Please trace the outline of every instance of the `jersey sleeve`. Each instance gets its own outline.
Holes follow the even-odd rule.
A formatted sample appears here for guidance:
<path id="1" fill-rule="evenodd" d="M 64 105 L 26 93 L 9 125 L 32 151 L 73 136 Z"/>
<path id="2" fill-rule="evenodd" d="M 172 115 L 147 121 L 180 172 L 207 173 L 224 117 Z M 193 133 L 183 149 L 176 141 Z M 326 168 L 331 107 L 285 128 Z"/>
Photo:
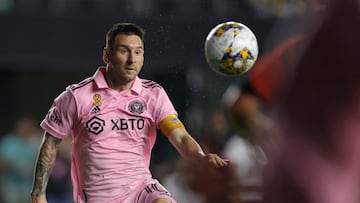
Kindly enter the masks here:
<path id="1" fill-rule="evenodd" d="M 51 107 L 46 116 L 40 125 L 44 130 L 53 136 L 62 139 L 66 138 L 69 135 L 77 117 L 76 102 L 74 97 L 70 88 L 68 88 L 58 96 L 54 101 Z"/>
<path id="2" fill-rule="evenodd" d="M 167 94 L 163 88 L 161 88 L 160 92 L 157 98 L 157 102 L 156 107 L 157 108 L 155 121 L 157 126 L 159 126 L 160 122 L 164 119 L 170 115 L 177 115 L 177 112 L 174 107 L 172 103 Z"/>

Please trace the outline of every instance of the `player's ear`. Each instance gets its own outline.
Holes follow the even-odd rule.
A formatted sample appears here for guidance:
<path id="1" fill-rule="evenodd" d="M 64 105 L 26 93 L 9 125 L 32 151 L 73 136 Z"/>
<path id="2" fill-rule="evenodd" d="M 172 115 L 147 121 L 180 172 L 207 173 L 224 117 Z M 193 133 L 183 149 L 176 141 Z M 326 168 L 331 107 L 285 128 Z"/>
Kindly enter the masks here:
<path id="1" fill-rule="evenodd" d="M 109 49 L 106 47 L 104 47 L 103 52 L 103 60 L 106 64 L 109 63 L 109 54 L 110 56 Z"/>

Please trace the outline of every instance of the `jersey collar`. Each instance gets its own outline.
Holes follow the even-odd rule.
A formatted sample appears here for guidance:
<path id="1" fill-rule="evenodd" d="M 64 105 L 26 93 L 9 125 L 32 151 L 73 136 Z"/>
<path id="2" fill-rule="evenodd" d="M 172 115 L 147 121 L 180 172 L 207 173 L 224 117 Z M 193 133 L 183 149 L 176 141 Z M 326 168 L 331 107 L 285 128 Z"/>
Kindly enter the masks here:
<path id="1" fill-rule="evenodd" d="M 142 93 L 141 92 L 142 87 L 142 83 L 141 80 L 137 75 L 134 83 L 131 89 L 133 91 L 137 93 L 138 94 Z"/>
<path id="2" fill-rule="evenodd" d="M 106 71 L 106 67 L 99 67 L 95 73 L 93 77 L 96 84 L 98 88 L 109 88 L 109 87 L 105 79 L 104 72 Z"/>
<path id="3" fill-rule="evenodd" d="M 104 66 L 98 68 L 93 77 L 96 84 L 98 88 L 109 88 L 109 87 L 105 79 L 104 74 L 106 70 L 106 67 L 102 67 Z M 142 84 L 141 79 L 137 76 L 133 85 L 130 89 L 138 94 L 140 94 L 142 88 Z"/>

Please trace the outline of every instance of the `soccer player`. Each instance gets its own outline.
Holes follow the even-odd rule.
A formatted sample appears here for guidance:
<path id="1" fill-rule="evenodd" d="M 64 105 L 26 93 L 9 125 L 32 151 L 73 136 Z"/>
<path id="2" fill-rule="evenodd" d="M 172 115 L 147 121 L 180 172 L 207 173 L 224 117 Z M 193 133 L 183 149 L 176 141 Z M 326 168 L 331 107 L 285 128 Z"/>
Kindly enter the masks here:
<path id="1" fill-rule="evenodd" d="M 130 203 L 172 203 L 176 202 L 162 185 L 152 177 L 149 168 L 152 147 L 155 143 L 156 131 L 158 127 L 183 157 L 196 163 L 206 164 L 210 167 L 226 167 L 230 162 L 221 158 L 216 154 L 210 153 L 206 154 L 199 145 L 189 134 L 182 123 L 178 118 L 177 113 L 163 88 L 155 82 L 139 78 L 138 74 L 143 66 L 144 58 L 144 30 L 134 23 L 120 23 L 114 25 L 106 34 L 106 46 L 103 51 L 103 57 L 106 67 L 99 67 L 95 74 L 79 83 L 68 87 L 54 101 L 47 115 L 40 125 L 45 131 L 35 170 L 34 181 L 31 196 L 33 203 L 47 202 L 46 197 L 46 190 L 48 179 L 55 161 L 57 146 L 67 135 L 71 134 L 73 139 L 71 148 L 72 156 L 72 177 L 74 201 L 78 203 L 88 202 L 93 203 L 103 202 Z"/>

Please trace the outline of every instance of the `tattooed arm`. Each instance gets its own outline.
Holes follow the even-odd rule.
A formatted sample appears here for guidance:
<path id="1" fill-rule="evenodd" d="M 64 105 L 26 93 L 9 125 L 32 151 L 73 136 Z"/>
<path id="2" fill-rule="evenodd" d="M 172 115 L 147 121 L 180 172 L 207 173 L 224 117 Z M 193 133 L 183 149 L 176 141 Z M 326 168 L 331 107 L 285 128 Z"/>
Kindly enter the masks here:
<path id="1" fill-rule="evenodd" d="M 32 189 L 31 194 L 32 203 L 47 203 L 46 196 L 46 189 L 49 178 L 56 159 L 56 154 L 57 146 L 61 140 L 52 136 L 46 132 L 45 134 L 39 151 L 38 158 L 36 164 L 34 177 L 34 181 Z"/>

